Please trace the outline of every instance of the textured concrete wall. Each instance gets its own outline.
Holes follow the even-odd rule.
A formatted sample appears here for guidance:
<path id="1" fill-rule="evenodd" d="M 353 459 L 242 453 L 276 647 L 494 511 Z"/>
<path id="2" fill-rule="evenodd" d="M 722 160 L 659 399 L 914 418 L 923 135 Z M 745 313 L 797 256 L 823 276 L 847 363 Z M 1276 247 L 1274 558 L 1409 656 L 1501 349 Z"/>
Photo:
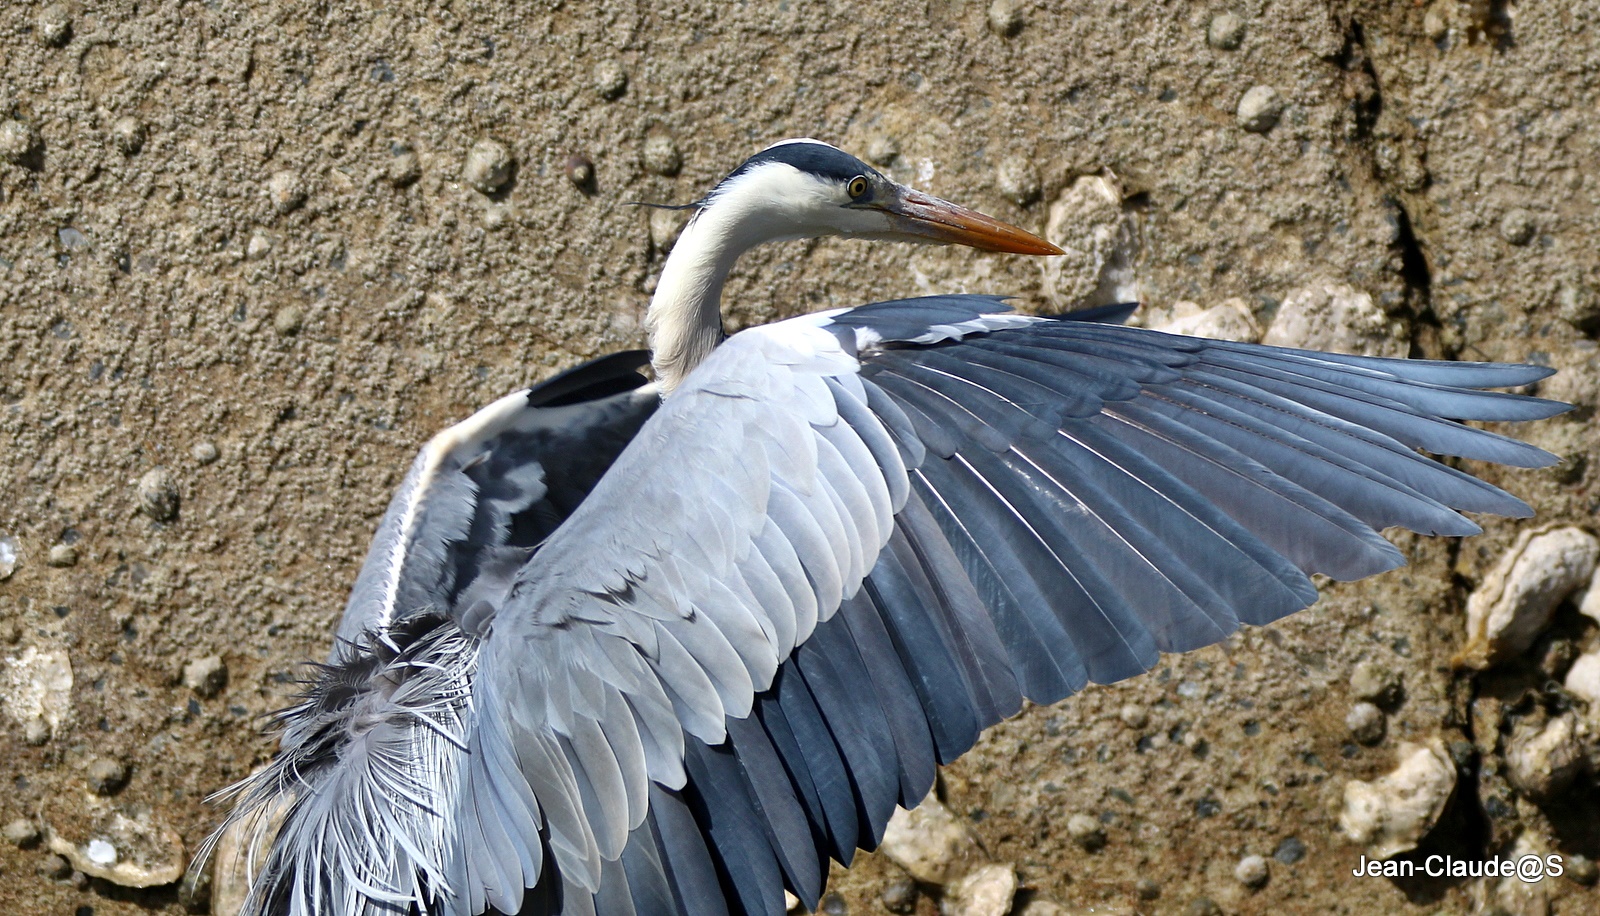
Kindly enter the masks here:
<path id="1" fill-rule="evenodd" d="M 146 831 L 152 869 L 179 835 L 191 851 L 217 815 L 202 798 L 267 759 L 259 717 L 290 699 L 301 660 L 320 657 L 372 527 L 413 451 L 434 429 L 582 357 L 641 342 L 640 319 L 677 219 L 625 201 L 689 202 L 749 153 L 783 136 L 815 135 L 872 158 L 896 178 L 1055 236 L 1075 252 L 1048 272 L 1024 259 L 836 241 L 779 245 L 744 260 L 727 293 L 732 325 L 896 295 L 953 290 L 1014 293 L 1036 310 L 1134 290 L 1161 323 L 1229 302 L 1240 333 L 1399 354 L 1544 361 L 1563 370 L 1541 393 L 1579 402 L 1577 413 L 1520 432 L 1570 459 L 1553 471 L 1487 473 L 1531 501 L 1544 521 L 1589 525 L 1600 285 L 1600 8 L 1588 0 L 1121 2 L 704 3 L 426 3 L 169 3 L 10 3 L 0 10 L 0 572 L 17 555 L 0 588 L 0 812 L 79 843 L 120 814 Z M 1537 802 L 1500 775 L 1509 736 L 1571 703 L 1550 687 L 1594 638 L 1593 624 L 1565 606 L 1527 656 L 1481 674 L 1455 671 L 1465 598 L 1525 526 L 1495 520 L 1465 544 L 1399 540 L 1415 564 L 1367 585 L 1333 587 L 1315 611 L 1008 724 L 946 776 L 944 799 L 1041 899 L 1127 911 L 1394 912 L 1593 905 L 1586 887 L 1563 877 L 1517 895 L 1495 882 L 1352 880 L 1361 849 L 1335 836 L 1344 785 L 1389 771 L 1402 740 L 1447 748 L 1459 779 L 1433 844 L 1476 857 L 1514 845 L 1600 856 L 1592 775 Z M 0 911 L 182 912 L 176 889 L 130 891 L 72 874 L 18 828 L 0 848 Z M 1375 744 L 1351 738 L 1352 673 L 1361 662 L 1403 681 Z M 895 867 L 876 859 L 836 883 L 851 912 L 877 912 Z M 491 194 L 473 187 L 468 150 L 488 139 L 510 154 L 510 177 Z M 1073 813 L 1099 820 L 1107 843 L 1091 853 L 1066 828 Z M 1234 871 L 1252 853 L 1268 859 L 1270 880 L 1253 890 Z"/>

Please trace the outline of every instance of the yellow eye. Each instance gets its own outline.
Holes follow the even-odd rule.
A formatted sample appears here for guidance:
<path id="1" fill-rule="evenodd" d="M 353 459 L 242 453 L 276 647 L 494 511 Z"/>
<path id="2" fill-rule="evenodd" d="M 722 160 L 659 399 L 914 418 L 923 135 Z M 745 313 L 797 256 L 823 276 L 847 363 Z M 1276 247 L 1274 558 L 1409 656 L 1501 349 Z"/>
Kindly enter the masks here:
<path id="1" fill-rule="evenodd" d="M 866 178 L 859 175 L 851 179 L 847 187 L 847 192 L 852 199 L 859 199 L 866 195 L 869 189 L 869 184 Z"/>

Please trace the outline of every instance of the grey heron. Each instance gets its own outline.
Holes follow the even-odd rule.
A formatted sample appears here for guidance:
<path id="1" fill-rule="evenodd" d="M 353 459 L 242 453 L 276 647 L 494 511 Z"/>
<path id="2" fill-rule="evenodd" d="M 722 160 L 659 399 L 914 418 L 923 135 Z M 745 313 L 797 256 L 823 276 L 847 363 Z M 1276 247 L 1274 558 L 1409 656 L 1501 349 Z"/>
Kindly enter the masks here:
<path id="1" fill-rule="evenodd" d="M 427 443 L 388 509 L 349 598 L 334 649 L 297 704 L 281 714 L 281 749 L 269 767 L 239 785 L 231 823 L 257 821 L 263 858 L 247 913 L 781 914 L 786 888 L 814 908 L 829 866 L 877 844 L 896 805 L 916 806 L 945 764 L 1029 699 L 1042 704 L 1147 671 L 1162 653 L 1188 651 L 1311 605 L 1318 596 L 1309 574 L 1358 580 L 1405 564 L 1383 528 L 1461 537 L 1480 530 L 1462 511 L 1528 517 L 1524 502 L 1425 453 L 1540 468 L 1556 460 L 1541 449 L 1458 421 L 1526 421 L 1560 414 L 1566 404 L 1487 389 L 1528 385 L 1550 374 L 1538 366 L 1367 358 L 1182 337 L 1122 325 L 1131 305 L 1042 318 L 1013 314 L 998 297 L 957 295 L 890 301 L 802 316 L 724 337 L 719 311 L 722 284 L 742 251 L 774 239 L 834 235 L 958 244 L 1035 255 L 1057 249 L 1021 230 L 901 186 L 832 145 L 801 139 L 769 147 L 740 166 L 703 199 L 669 256 L 647 316 L 652 352 L 617 353 L 495 402 Z M 274 832 L 261 815 L 278 806 L 283 819 Z"/>

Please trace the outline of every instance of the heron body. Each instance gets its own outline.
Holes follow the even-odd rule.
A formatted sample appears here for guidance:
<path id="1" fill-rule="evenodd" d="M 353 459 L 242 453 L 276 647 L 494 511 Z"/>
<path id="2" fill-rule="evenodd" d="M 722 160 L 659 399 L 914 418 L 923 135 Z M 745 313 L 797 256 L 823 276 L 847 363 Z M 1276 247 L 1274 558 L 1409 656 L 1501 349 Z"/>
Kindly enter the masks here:
<path id="1" fill-rule="evenodd" d="M 647 318 L 653 351 L 615 354 L 498 401 L 428 443 L 390 506 L 348 602 L 336 647 L 299 704 L 281 714 L 282 749 L 270 767 L 239 786 L 233 822 L 256 820 L 265 862 L 253 883 L 248 913 L 779 914 L 786 888 L 814 907 L 832 860 L 876 846 L 895 807 L 917 805 L 944 764 L 1028 700 L 1046 703 L 1148 670 L 1164 652 L 1185 652 L 1308 606 L 1318 597 L 1310 573 L 1357 580 L 1404 564 L 1382 528 L 1461 536 L 1480 530 L 1461 511 L 1529 516 L 1522 501 L 1422 452 L 1538 468 L 1555 459 L 1537 448 L 1457 421 L 1548 418 L 1566 405 L 1487 389 L 1527 385 L 1550 374 L 1542 367 L 1365 358 L 1180 337 L 1121 325 L 1131 306 L 1040 319 L 1010 313 L 999 298 L 961 295 L 902 300 L 804 316 L 723 337 L 719 311 L 722 282 L 743 250 L 778 239 L 831 234 L 935 242 L 1038 255 L 1056 249 L 1023 231 L 897 185 L 833 146 L 803 139 L 773 146 L 739 167 L 705 199 L 671 252 Z M 284 811 L 274 836 L 261 814 Z"/>

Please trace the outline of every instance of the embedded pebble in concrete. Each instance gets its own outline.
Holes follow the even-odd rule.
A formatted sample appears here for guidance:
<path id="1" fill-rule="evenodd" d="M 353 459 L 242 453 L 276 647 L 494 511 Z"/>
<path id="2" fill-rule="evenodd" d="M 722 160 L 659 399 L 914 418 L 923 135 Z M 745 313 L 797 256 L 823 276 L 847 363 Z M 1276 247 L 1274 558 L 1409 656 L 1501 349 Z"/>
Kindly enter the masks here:
<path id="1" fill-rule="evenodd" d="M 1357 699 L 1386 708 L 1391 707 L 1401 698 L 1401 680 L 1399 675 L 1383 664 L 1368 659 L 1359 663 L 1353 668 L 1350 680 L 1351 695 Z"/>
<path id="2" fill-rule="evenodd" d="M 255 842 L 256 830 L 261 829 L 261 836 L 273 836 L 278 831 L 289 808 L 290 799 L 281 795 L 272 806 L 256 818 L 231 821 L 216 840 L 211 857 L 210 911 L 215 914 L 235 914 L 240 912 L 249 894 L 250 876 L 257 873 L 264 862 L 267 852 L 266 845 Z"/>
<path id="3" fill-rule="evenodd" d="M 573 154 L 568 157 L 564 168 L 564 172 L 569 182 L 575 187 L 587 194 L 596 192 L 596 176 L 593 163 L 588 157 L 578 154 Z"/>
<path id="4" fill-rule="evenodd" d="M 286 305 L 275 311 L 273 320 L 274 330 L 281 336 L 293 336 L 301 330 L 304 320 L 303 311 L 296 305 Z"/>
<path id="5" fill-rule="evenodd" d="M 177 516 L 181 499 L 172 476 L 164 467 L 156 467 L 149 471 L 139 480 L 137 490 L 141 508 L 151 518 L 160 522 L 172 521 Z"/>
<path id="6" fill-rule="evenodd" d="M 1255 133 L 1266 133 L 1276 126 L 1286 104 L 1277 91 L 1269 86 L 1259 85 L 1251 88 L 1244 93 L 1237 106 L 1236 115 L 1240 127 L 1247 131 Z"/>
<path id="7" fill-rule="evenodd" d="M 198 464 L 208 465 L 219 459 L 219 451 L 216 445 L 208 441 L 202 441 L 194 445 L 191 449 L 191 456 Z"/>
<path id="8" fill-rule="evenodd" d="M 1136 268 L 1139 251 L 1137 224 L 1132 214 L 1123 210 L 1123 188 L 1113 174 L 1081 176 L 1051 204 L 1044 236 L 1065 251 L 1065 255 L 1040 259 L 1046 296 L 1063 311 L 1095 305 L 1142 300 Z"/>
<path id="9" fill-rule="evenodd" d="M 390 157 L 385 172 L 385 178 L 394 187 L 405 187 L 416 182 L 421 176 L 421 164 L 416 150 L 408 144 L 397 142 L 390 146 Z"/>
<path id="10" fill-rule="evenodd" d="M 47 562 L 50 567 L 62 568 L 75 566 L 78 560 L 76 548 L 68 544 L 56 544 L 51 547 L 48 555 Z"/>
<path id="11" fill-rule="evenodd" d="M 1456 767 L 1437 739 L 1425 745 L 1403 742 L 1398 749 L 1396 768 L 1373 781 L 1351 780 L 1345 784 L 1339 822 L 1340 829 L 1349 840 L 1365 846 L 1370 857 L 1384 859 L 1414 849 L 1438 820 L 1455 786 Z"/>
<path id="12" fill-rule="evenodd" d="M 966 826 L 936 798 L 931 795 L 911 811 L 897 810 L 886 827 L 880 851 L 918 881 L 942 886 L 986 859 Z"/>
<path id="13" fill-rule="evenodd" d="M 1507 779 L 1519 792 L 1535 800 L 1548 800 L 1568 787 L 1585 769 L 1587 761 L 1581 741 L 1579 722 L 1574 714 L 1566 713 L 1540 723 L 1525 720 L 1518 723 L 1508 741 L 1504 752 Z"/>
<path id="14" fill-rule="evenodd" d="M 307 198 L 307 192 L 303 181 L 298 173 L 286 170 L 280 170 L 271 175 L 266 184 L 266 193 L 275 212 L 281 215 L 289 213 L 303 205 Z"/>
<path id="15" fill-rule="evenodd" d="M 990 864 L 981 866 L 961 878 L 948 888 L 940 908 L 942 916 L 1006 916 L 1011 910 L 1018 885 L 1015 869 L 1011 865 Z"/>
<path id="16" fill-rule="evenodd" d="M 45 6 L 38 14 L 35 24 L 36 35 L 43 44 L 50 47 L 60 47 L 68 43 L 72 36 L 72 23 L 69 10 L 65 5 L 57 3 Z"/>
<path id="17" fill-rule="evenodd" d="M 1527 244 L 1533 237 L 1537 228 L 1532 214 L 1521 208 L 1512 208 L 1502 218 L 1498 226 L 1501 237 L 1510 244 L 1519 246 Z"/>
<path id="18" fill-rule="evenodd" d="M 919 893 L 916 882 L 908 876 L 902 876 L 892 880 L 885 886 L 880 895 L 880 902 L 888 912 L 904 915 L 916 912 Z"/>
<path id="19" fill-rule="evenodd" d="M 1354 740 L 1363 745 L 1375 745 L 1383 739 L 1386 727 L 1385 717 L 1381 709 L 1371 702 L 1356 702 L 1351 708 L 1345 719 L 1346 726 Z"/>
<path id="20" fill-rule="evenodd" d="M 1159 883 L 1148 877 L 1144 877 L 1135 882 L 1135 893 L 1142 900 L 1148 901 L 1158 899 L 1161 895 L 1161 888 Z"/>
<path id="21" fill-rule="evenodd" d="M 173 883 L 182 877 L 187 859 L 181 838 L 170 826 L 148 815 L 130 815 L 120 811 L 110 811 L 97 816 L 81 844 L 52 832 L 48 839 L 49 848 L 67 859 L 79 872 L 124 887 L 157 887 Z"/>
<path id="22" fill-rule="evenodd" d="M 41 833 L 33 821 L 25 818 L 18 818 L 7 823 L 4 828 L 0 830 L 7 842 L 19 848 L 27 849 L 37 845 L 41 837 Z"/>
<path id="23" fill-rule="evenodd" d="M 127 785 L 129 774 L 127 766 L 123 761 L 112 758 L 100 757 L 92 760 L 86 771 L 86 783 L 91 792 L 97 795 L 106 796 L 115 794 Z"/>
<path id="24" fill-rule="evenodd" d="M 1546 627 L 1560 602 L 1589 581 L 1600 558 L 1600 541 L 1581 528 L 1567 527 L 1541 531 L 1525 530 L 1468 598 L 1466 611 L 1467 641 L 1458 662 L 1481 670 L 1525 651 Z"/>
<path id="25" fill-rule="evenodd" d="M 1273 859 L 1281 864 L 1288 865 L 1296 864 L 1304 858 L 1307 850 L 1305 844 L 1295 836 L 1282 839 L 1274 851 Z"/>
<path id="26" fill-rule="evenodd" d="M 184 666 L 182 674 L 182 683 L 203 698 L 212 698 L 223 690 L 227 683 L 229 671 L 226 664 L 220 656 L 212 655 L 191 661 Z"/>
<path id="27" fill-rule="evenodd" d="M 0 582 L 8 579 L 16 570 L 19 558 L 19 544 L 14 536 L 0 536 Z"/>
<path id="28" fill-rule="evenodd" d="M 1013 37 L 1020 33 L 1025 23 L 1022 11 L 1015 0 L 993 0 L 988 9 L 987 22 L 989 30 L 996 35 L 1005 38 Z"/>
<path id="29" fill-rule="evenodd" d="M 59 649 L 42 650 L 29 645 L 17 656 L 0 656 L 0 709 L 22 725 L 25 739 L 31 746 L 43 744 L 69 721 L 72 710 L 73 672 L 68 655 Z"/>
<path id="30" fill-rule="evenodd" d="M 502 188 L 510 178 L 514 160 L 511 152 L 504 144 L 492 139 L 481 139 L 468 150 L 463 169 L 463 178 L 473 188 L 484 194 L 493 194 Z"/>
<path id="31" fill-rule="evenodd" d="M 73 872 L 72 864 L 64 857 L 58 854 L 52 854 L 42 859 L 37 867 L 38 874 L 46 878 L 54 880 L 63 880 L 69 877 Z"/>
<path id="32" fill-rule="evenodd" d="M 1319 278 L 1286 294 L 1260 342 L 1267 345 L 1313 349 L 1370 356 L 1403 357 L 1409 353 L 1409 336 L 1403 323 L 1388 316 L 1375 304 L 1370 294 L 1341 281 L 1328 278 Z"/>
<path id="33" fill-rule="evenodd" d="M 1490 916 L 1498 916 L 1503 913 L 1509 916 L 1549 916 L 1552 912 L 1549 889 L 1553 882 L 1536 876 L 1531 880 L 1508 873 L 1496 881 L 1491 878 L 1485 878 L 1489 906 L 1475 911 Z M 1501 853 L 1508 861 L 1519 862 L 1527 858 L 1536 858 L 1542 862 L 1551 851 L 1538 839 L 1531 835 L 1532 831 L 1525 831 L 1516 837 L 1510 848 Z M 1593 906 L 1580 906 L 1579 911 L 1593 911 Z M 1566 913 L 1568 908 L 1563 907 L 1559 912 Z"/>
<path id="34" fill-rule="evenodd" d="M 1556 295 L 1557 311 L 1560 318 L 1592 336 L 1600 329 L 1600 297 L 1592 287 L 1576 281 L 1562 283 L 1558 288 Z M 1580 456 L 1568 456 L 1568 461 L 1575 461 Z"/>
<path id="35" fill-rule="evenodd" d="M 1445 12 L 1437 4 L 1428 8 L 1423 20 L 1423 29 L 1428 38 L 1435 43 L 1441 42 L 1448 36 L 1450 28 Z"/>
<path id="36" fill-rule="evenodd" d="M 38 152 L 40 145 L 40 138 L 30 125 L 16 120 L 7 120 L 0 124 L 0 158 L 14 165 L 29 165 L 31 160 Z"/>
<path id="37" fill-rule="evenodd" d="M 1171 319 L 1151 327 L 1170 333 L 1203 338 L 1255 343 L 1261 336 L 1261 330 L 1252 311 L 1244 299 L 1232 298 L 1209 308 L 1203 308 L 1194 302 L 1180 301 L 1171 306 Z"/>
<path id="38" fill-rule="evenodd" d="M 1593 886 L 1600 878 L 1600 869 L 1593 860 L 1583 855 L 1574 853 L 1566 855 L 1564 864 L 1567 877 L 1581 886 Z"/>
<path id="39" fill-rule="evenodd" d="M 648 233 L 652 248 L 661 255 L 670 251 L 687 223 L 687 217 L 683 211 L 662 209 L 651 209 L 648 219 Z"/>
<path id="40" fill-rule="evenodd" d="M 645 168 L 655 174 L 668 177 L 677 175 L 682 168 L 682 156 L 672 138 L 664 134 L 654 134 L 647 138 L 644 144 L 642 155 L 642 161 Z"/>
<path id="41" fill-rule="evenodd" d="M 146 141 L 146 129 L 139 119 L 131 116 L 123 116 L 114 121 L 111 127 L 111 136 L 119 151 L 128 156 L 136 155 L 141 152 Z"/>
<path id="42" fill-rule="evenodd" d="M 67 226 L 57 229 L 57 237 L 63 248 L 69 251 L 78 251 L 88 248 L 90 244 L 89 238 L 81 231 L 74 227 Z"/>
<path id="43" fill-rule="evenodd" d="M 848 916 L 849 911 L 848 904 L 842 896 L 835 892 L 829 892 L 823 896 L 819 902 L 818 913 L 824 916 Z M 788 910 L 791 911 L 799 910 L 799 902 L 796 898 L 795 905 Z"/>
<path id="44" fill-rule="evenodd" d="M 1147 725 L 1149 720 L 1148 711 L 1141 705 L 1129 703 L 1122 706 L 1119 711 L 1119 718 L 1126 726 L 1132 729 L 1142 729 Z"/>
<path id="45" fill-rule="evenodd" d="M 899 146 L 894 138 L 886 135 L 876 135 L 869 140 L 866 147 L 866 153 L 868 161 L 879 166 L 890 166 L 899 158 L 900 152 Z"/>
<path id="46" fill-rule="evenodd" d="M 604 100 L 613 101 L 621 97 L 626 91 L 628 84 L 628 75 L 621 63 L 615 60 L 605 60 L 597 64 L 594 70 L 594 85 L 596 90 Z"/>
<path id="47" fill-rule="evenodd" d="M 1211 47 L 1221 50 L 1236 50 L 1241 44 L 1245 34 L 1245 22 L 1241 17 L 1229 10 L 1213 15 L 1208 24 L 1206 39 Z"/>
<path id="48" fill-rule="evenodd" d="M 1003 160 L 996 170 L 996 181 L 1001 193 L 1006 199 L 1019 206 L 1026 207 L 1038 201 L 1042 192 L 1041 180 L 1038 172 L 1031 160 L 1017 155 Z"/>
<path id="49" fill-rule="evenodd" d="M 263 232 L 257 231 L 252 233 L 246 247 L 245 255 L 248 260 L 258 261 L 265 257 L 272 249 L 272 238 Z"/>
<path id="50" fill-rule="evenodd" d="M 1579 656 L 1569 668 L 1564 679 L 1564 686 L 1567 691 L 1584 700 L 1589 705 L 1591 715 L 1600 720 L 1600 650 Z"/>
<path id="51" fill-rule="evenodd" d="M 1088 852 L 1095 852 L 1106 846 L 1106 836 L 1100 822 L 1092 816 L 1079 812 L 1070 816 L 1067 823 L 1067 832 L 1075 843 Z"/>
<path id="52" fill-rule="evenodd" d="M 1244 857 L 1238 862 L 1234 870 L 1234 876 L 1240 883 L 1251 889 L 1259 889 L 1266 884 L 1270 876 L 1270 870 L 1267 860 L 1259 855 L 1252 854 Z"/>

